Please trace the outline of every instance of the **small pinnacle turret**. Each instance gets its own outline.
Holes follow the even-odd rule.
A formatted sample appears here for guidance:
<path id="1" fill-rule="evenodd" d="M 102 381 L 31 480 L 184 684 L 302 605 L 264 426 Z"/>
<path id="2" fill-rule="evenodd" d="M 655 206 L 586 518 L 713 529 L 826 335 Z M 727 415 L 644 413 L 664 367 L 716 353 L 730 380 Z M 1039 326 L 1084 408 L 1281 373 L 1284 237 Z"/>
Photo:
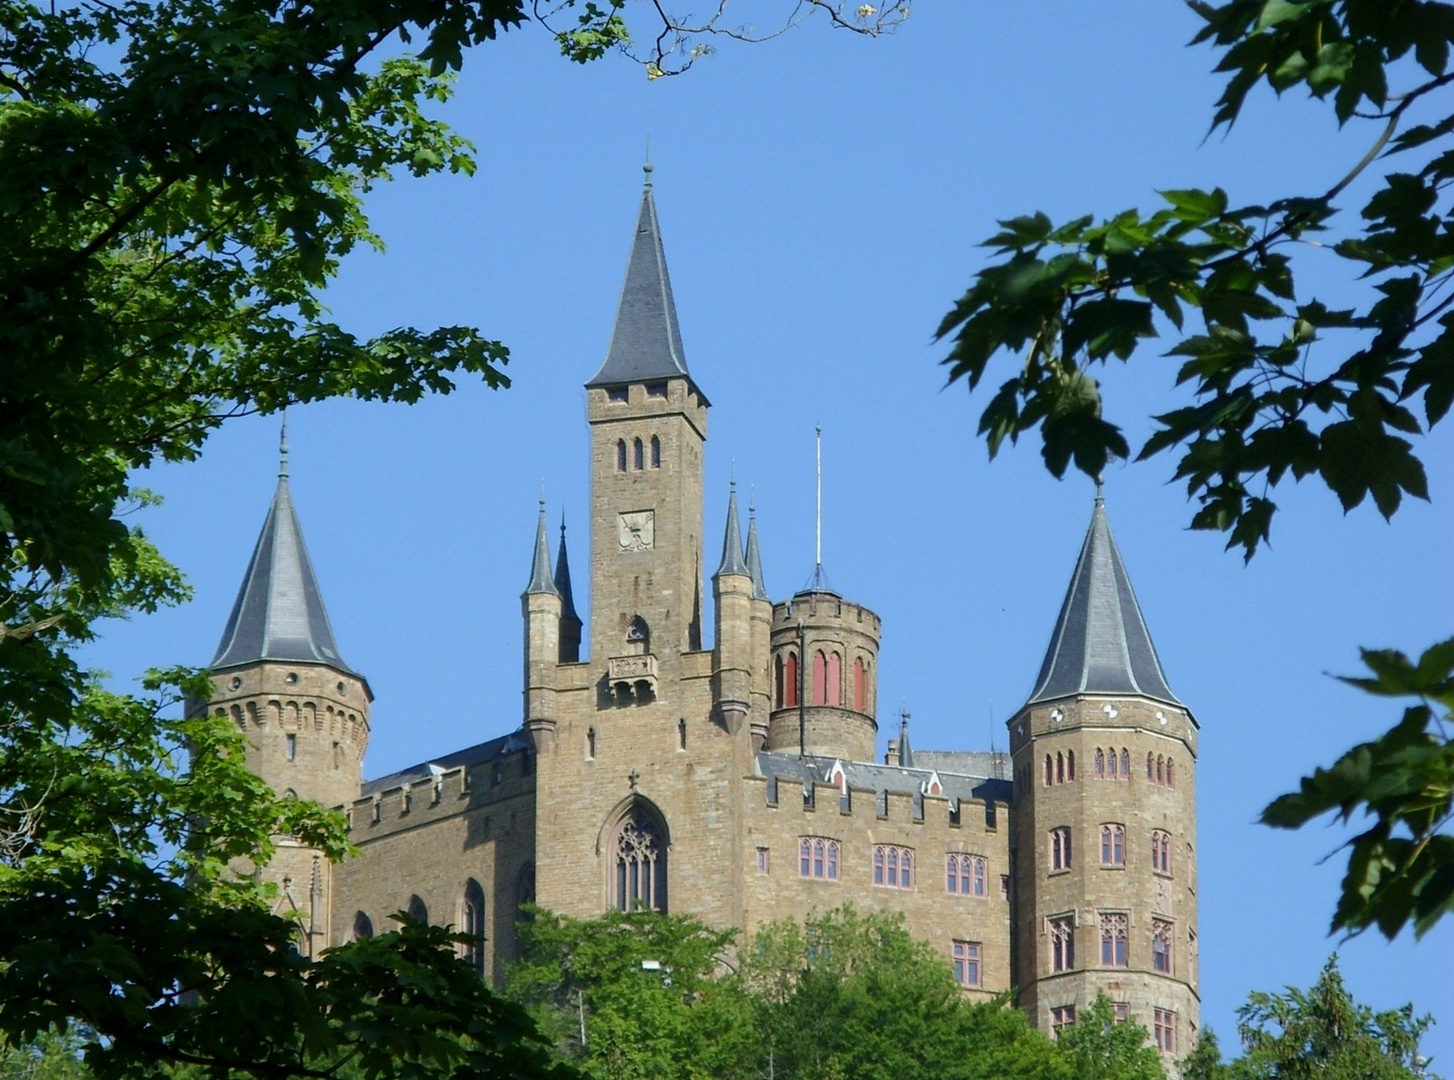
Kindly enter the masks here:
<path id="1" fill-rule="evenodd" d="M 714 578 L 730 575 L 751 576 L 743 555 L 742 537 L 737 506 L 735 479 L 731 484 L 722 559 Z"/>
<path id="2" fill-rule="evenodd" d="M 292 501 L 288 480 L 288 442 L 285 416 L 280 437 L 280 459 L 277 488 L 213 661 L 212 669 L 229 668 L 269 660 L 324 664 L 344 672 L 352 671 L 340 657 Z"/>
<path id="3" fill-rule="evenodd" d="M 530 579 L 524 595 L 561 595 L 552 576 L 550 564 L 545 507 L 543 498 L 540 505 L 535 545 Z"/>
<path id="4" fill-rule="evenodd" d="M 770 597 L 766 589 L 762 568 L 755 516 L 755 503 L 749 503 L 749 522 L 745 556 L 747 568 L 753 584 L 753 600 L 770 601 Z"/>
<path id="5" fill-rule="evenodd" d="M 554 580 L 562 600 L 560 639 L 560 661 L 565 662 L 579 662 L 579 649 L 583 624 L 574 606 L 572 586 L 567 551 L 565 518 L 562 512 L 560 535 Z"/>
<path id="6" fill-rule="evenodd" d="M 1092 519 L 1041 670 L 1026 705 L 1082 693 L 1136 694 L 1180 706 L 1167 683 L 1108 522 L 1103 499 L 1098 486 Z"/>

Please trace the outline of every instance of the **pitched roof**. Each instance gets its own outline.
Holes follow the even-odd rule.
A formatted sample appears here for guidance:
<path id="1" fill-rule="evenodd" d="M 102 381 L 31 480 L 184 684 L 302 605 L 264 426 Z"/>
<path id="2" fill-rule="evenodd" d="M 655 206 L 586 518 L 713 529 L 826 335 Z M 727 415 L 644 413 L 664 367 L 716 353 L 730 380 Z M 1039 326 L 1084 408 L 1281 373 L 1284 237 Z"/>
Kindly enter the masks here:
<path id="1" fill-rule="evenodd" d="M 743 557 L 742 536 L 737 506 L 735 481 L 733 481 L 730 492 L 721 563 L 715 573 L 713 578 L 728 575 L 751 576 Z"/>
<path id="2" fill-rule="evenodd" d="M 1181 705 L 1168 686 L 1108 522 L 1103 500 L 1098 493 L 1092 519 L 1042 667 L 1027 705 L 1085 692 L 1137 695 Z"/>
<path id="3" fill-rule="evenodd" d="M 552 576 L 550 562 L 544 501 L 541 499 L 530 579 L 524 595 L 542 594 L 551 595 L 560 595 Z"/>
<path id="4" fill-rule="evenodd" d="M 607 358 L 586 387 L 607 386 L 677 377 L 690 378 L 684 357 L 674 300 L 666 265 L 651 185 L 648 174 Z"/>
<path id="5" fill-rule="evenodd" d="M 268 660 L 323 664 L 345 672 L 352 672 L 339 654 L 291 497 L 284 458 L 278 485 L 211 667 L 220 669 Z"/>
<path id="6" fill-rule="evenodd" d="M 755 506 L 749 505 L 749 522 L 745 555 L 747 567 L 753 586 L 753 599 L 758 600 L 770 601 L 770 596 L 766 589 L 761 560 L 755 517 Z"/>

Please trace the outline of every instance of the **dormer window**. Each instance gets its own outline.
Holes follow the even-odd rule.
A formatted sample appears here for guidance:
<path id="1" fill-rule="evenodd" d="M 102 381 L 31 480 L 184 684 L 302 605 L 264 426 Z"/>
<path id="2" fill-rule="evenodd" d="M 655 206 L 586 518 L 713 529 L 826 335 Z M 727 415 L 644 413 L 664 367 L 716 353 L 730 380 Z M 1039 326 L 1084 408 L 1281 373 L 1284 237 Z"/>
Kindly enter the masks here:
<path id="1" fill-rule="evenodd" d="M 668 395 L 667 383 L 663 382 L 647 383 L 645 389 L 648 398 L 666 398 Z"/>
<path id="2" fill-rule="evenodd" d="M 606 390 L 608 403 L 617 404 L 624 404 L 628 402 L 629 398 L 629 387 L 613 387 Z"/>

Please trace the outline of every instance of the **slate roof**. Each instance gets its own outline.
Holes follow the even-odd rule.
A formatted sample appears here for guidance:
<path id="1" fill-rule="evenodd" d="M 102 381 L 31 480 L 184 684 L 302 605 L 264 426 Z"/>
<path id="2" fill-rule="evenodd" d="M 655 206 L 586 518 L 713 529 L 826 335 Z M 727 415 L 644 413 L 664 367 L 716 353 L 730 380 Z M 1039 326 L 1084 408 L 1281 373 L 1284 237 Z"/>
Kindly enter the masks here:
<path id="1" fill-rule="evenodd" d="M 1168 685 L 1109 525 L 1103 500 L 1098 493 L 1092 519 L 1042 667 L 1026 706 L 1081 693 L 1107 693 L 1143 696 L 1181 706 Z"/>
<path id="2" fill-rule="evenodd" d="M 353 674 L 340 656 L 291 497 L 285 464 L 280 472 L 278 486 L 211 666 L 214 671 L 266 660 L 320 664 Z"/>
<path id="3" fill-rule="evenodd" d="M 586 387 L 602 387 L 679 377 L 690 378 L 684 356 L 674 299 L 666 265 L 651 185 L 648 175 L 607 358 Z"/>
<path id="4" fill-rule="evenodd" d="M 545 508 L 543 499 L 540 505 L 530 579 L 524 595 L 542 594 L 551 595 L 560 595 L 551 573 L 550 556 L 548 544 Z"/>
<path id="5" fill-rule="evenodd" d="M 827 783 L 835 765 L 841 765 L 849 790 L 881 792 L 912 796 L 923 793 L 931 778 L 937 774 L 942 789 L 940 795 L 952 800 L 971 799 L 1009 803 L 1012 791 L 1011 781 L 988 775 L 966 774 L 930 768 L 908 768 L 809 755 L 804 758 L 792 753 L 764 751 L 757 755 L 756 769 L 759 775 L 806 785 L 814 781 Z"/>
<path id="6" fill-rule="evenodd" d="M 743 556 L 742 539 L 737 503 L 735 480 L 731 486 L 721 562 L 713 578 L 729 575 L 751 576 Z"/>
<path id="7" fill-rule="evenodd" d="M 460 767 L 472 767 L 511 753 L 526 750 L 531 746 L 529 738 L 521 730 L 417 764 L 362 783 L 361 798 L 427 779 L 432 775 L 430 765 L 447 772 Z"/>

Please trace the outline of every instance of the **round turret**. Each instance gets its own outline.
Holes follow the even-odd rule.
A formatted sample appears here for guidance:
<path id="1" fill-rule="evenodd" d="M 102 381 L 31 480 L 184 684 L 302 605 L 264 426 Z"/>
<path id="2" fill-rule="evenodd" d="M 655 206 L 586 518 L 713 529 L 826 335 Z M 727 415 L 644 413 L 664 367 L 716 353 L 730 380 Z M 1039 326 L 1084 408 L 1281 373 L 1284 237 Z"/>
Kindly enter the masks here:
<path id="1" fill-rule="evenodd" d="M 767 749 L 862 761 L 874 761 L 877 740 L 876 707 L 876 677 L 881 624 L 877 614 L 828 590 L 807 590 L 773 607 L 771 629 L 772 708 L 769 717 Z"/>

